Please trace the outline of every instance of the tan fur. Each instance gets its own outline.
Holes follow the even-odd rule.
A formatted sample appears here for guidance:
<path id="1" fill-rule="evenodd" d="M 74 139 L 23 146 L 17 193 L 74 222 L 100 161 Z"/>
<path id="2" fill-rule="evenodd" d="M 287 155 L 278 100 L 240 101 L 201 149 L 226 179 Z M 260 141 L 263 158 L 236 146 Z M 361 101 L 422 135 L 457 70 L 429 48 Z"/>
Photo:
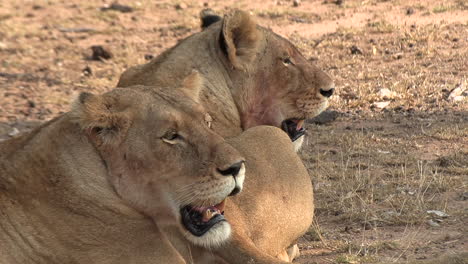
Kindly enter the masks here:
<path id="1" fill-rule="evenodd" d="M 233 175 L 221 175 L 218 170 L 224 170 L 245 158 L 241 154 L 207 126 L 204 109 L 196 103 L 196 93 L 191 93 L 194 97 L 188 98 L 177 90 L 140 87 L 130 89 L 116 89 L 103 95 L 82 94 L 75 103 L 71 111 L 45 124 L 28 134 L 0 143 L 0 264 L 59 263 L 177 263 L 190 263 L 193 257 L 204 256 L 207 261 L 214 261 L 209 249 L 222 245 L 230 234 L 225 232 L 226 223 L 216 225 L 218 232 L 224 232 L 223 237 L 198 238 L 191 236 L 181 224 L 179 209 L 186 204 L 197 206 L 218 203 L 231 193 L 242 175 L 238 174 L 235 181 Z M 196 82 L 190 81 L 191 75 L 181 90 L 198 89 Z M 181 137 L 174 139 L 164 136 L 174 128 Z"/>
<path id="2" fill-rule="evenodd" d="M 332 89 L 334 85 L 330 77 L 308 61 L 290 42 L 268 30 L 256 25 L 252 17 L 241 11 L 235 11 L 225 16 L 223 20 L 210 26 L 203 31 L 185 39 L 147 64 L 133 67 L 124 72 L 121 77 L 118 86 L 125 87 L 136 84 L 151 85 L 167 85 L 180 82 L 184 76 L 194 69 L 200 72 L 205 80 L 201 93 L 200 101 L 212 118 L 212 127 L 215 132 L 226 138 L 237 136 L 244 130 L 261 125 L 279 126 L 283 120 L 291 118 L 305 119 L 315 116 L 325 109 L 328 103 L 328 98 L 320 94 L 320 89 L 327 91 Z M 231 254 L 226 250 L 218 252 L 228 263 L 247 263 L 238 259 L 247 260 L 241 256 L 249 255 L 258 263 L 274 263 L 268 256 L 280 256 L 301 235 L 306 231 L 311 223 L 313 211 L 311 183 L 304 168 L 292 150 L 287 147 L 286 138 L 282 141 L 263 133 L 259 134 L 256 138 L 247 141 L 258 146 L 257 153 L 250 153 L 246 146 L 244 155 L 248 155 L 246 189 L 239 197 L 233 200 L 232 206 L 239 209 L 229 212 L 235 232 L 229 248 L 238 248 L 238 254 Z M 265 192 L 266 186 L 271 186 L 277 192 Z M 284 62 L 288 57 L 293 65 Z M 294 184 L 296 179 L 303 184 Z"/>
<path id="3" fill-rule="evenodd" d="M 313 218 L 313 192 L 310 178 L 300 159 L 295 152 L 293 145 L 287 135 L 279 129 L 267 126 L 259 126 L 247 130 L 240 135 L 227 140 L 231 145 L 235 146 L 246 159 L 246 169 L 247 173 L 243 193 L 231 199 L 226 210 L 226 215 L 230 221 L 234 231 L 233 242 L 216 251 L 220 255 L 229 263 L 279 263 L 270 256 L 287 255 L 286 249 L 300 236 L 308 230 Z M 237 247 L 238 251 L 225 249 L 232 246 Z"/>

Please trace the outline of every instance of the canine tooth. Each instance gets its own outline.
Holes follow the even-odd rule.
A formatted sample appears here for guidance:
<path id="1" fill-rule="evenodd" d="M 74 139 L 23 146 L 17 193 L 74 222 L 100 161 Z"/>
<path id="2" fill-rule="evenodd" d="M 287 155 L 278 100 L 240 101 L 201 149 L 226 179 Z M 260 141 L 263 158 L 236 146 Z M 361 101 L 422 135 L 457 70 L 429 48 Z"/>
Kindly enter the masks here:
<path id="1" fill-rule="evenodd" d="M 205 222 L 209 221 L 211 218 L 220 213 L 219 212 L 219 211 L 215 209 L 212 208 L 208 208 L 210 209 L 205 210 L 202 215 L 202 221 Z"/>
<path id="2" fill-rule="evenodd" d="M 226 201 L 226 199 L 223 200 L 223 201 L 216 205 L 214 206 L 221 212 L 223 212 L 225 207 Z"/>
<path id="3" fill-rule="evenodd" d="M 297 123 L 297 128 L 298 130 L 301 129 L 304 123 L 304 120 L 299 120 Z"/>

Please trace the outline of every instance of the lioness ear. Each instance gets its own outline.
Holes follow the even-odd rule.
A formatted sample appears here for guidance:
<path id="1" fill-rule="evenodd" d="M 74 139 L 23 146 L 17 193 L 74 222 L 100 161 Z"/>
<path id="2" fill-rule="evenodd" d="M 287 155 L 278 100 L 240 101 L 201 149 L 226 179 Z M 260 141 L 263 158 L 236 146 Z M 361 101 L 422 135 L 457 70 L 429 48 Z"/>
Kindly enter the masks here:
<path id="1" fill-rule="evenodd" d="M 108 95 L 92 95 L 94 94 L 84 92 L 80 94 L 74 103 L 71 111 L 72 117 L 97 145 L 102 145 L 119 144 L 123 138 L 130 124 L 128 115 L 123 112 L 118 110 L 116 97 Z"/>
<path id="2" fill-rule="evenodd" d="M 259 43 L 260 33 L 254 20 L 248 13 L 236 9 L 232 14 L 225 15 L 222 28 L 221 40 L 221 45 L 225 45 L 225 51 L 231 64 L 237 69 L 245 69 L 248 64 L 254 59 L 258 44 Z"/>
<path id="3" fill-rule="evenodd" d="M 203 80 L 198 71 L 194 70 L 193 70 L 190 75 L 186 77 L 183 81 L 182 86 L 182 92 L 191 99 L 198 103 L 199 101 L 199 95 L 203 84 Z"/>

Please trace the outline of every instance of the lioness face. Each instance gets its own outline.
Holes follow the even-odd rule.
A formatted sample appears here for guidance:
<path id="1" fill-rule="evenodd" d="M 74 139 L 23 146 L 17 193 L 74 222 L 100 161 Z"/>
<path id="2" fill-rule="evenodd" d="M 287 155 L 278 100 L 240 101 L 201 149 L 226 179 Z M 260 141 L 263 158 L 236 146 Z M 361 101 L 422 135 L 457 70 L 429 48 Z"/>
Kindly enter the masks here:
<path id="1" fill-rule="evenodd" d="M 268 45 L 265 45 L 262 54 L 258 56 L 258 67 L 265 67 L 265 71 L 258 71 L 256 78 L 256 84 L 260 87 L 259 91 L 264 91 L 260 102 L 254 102 L 257 105 L 262 102 L 266 106 L 258 122 L 254 122 L 247 124 L 246 128 L 261 124 L 271 125 L 282 128 L 290 137 L 294 141 L 304 135 L 305 131 L 303 124 L 305 119 L 314 117 L 321 113 L 328 105 L 329 97 L 334 93 L 334 84 L 330 77 L 309 61 L 298 51 L 298 49 L 287 40 L 268 30 L 263 29 L 263 33 Z"/>
<path id="2" fill-rule="evenodd" d="M 109 118 L 111 122 L 106 125 L 92 125 L 90 132 L 90 137 L 101 151 L 109 171 L 110 181 L 120 197 L 133 207 L 152 218 L 158 226 L 176 225 L 188 240 L 197 245 L 208 247 L 216 246 L 228 239 L 231 231 L 229 224 L 223 215 L 226 196 L 237 194 L 242 189 L 245 171 L 244 160 L 236 150 L 210 129 L 210 120 L 203 108 L 189 97 L 199 98 L 190 90 L 185 93 L 180 90 L 168 93 L 169 89 L 159 90 L 153 88 L 137 87 L 133 89 L 117 89 L 105 95 L 100 99 L 108 116 L 94 113 L 98 123 L 104 118 Z M 91 104 L 100 104 L 89 100 L 88 109 L 96 110 Z"/>
<path id="3" fill-rule="evenodd" d="M 334 84 L 331 78 L 315 65 L 306 59 L 292 43 L 267 29 L 256 25 L 252 17 L 243 11 L 235 11 L 222 18 L 218 17 L 217 21 L 221 22 L 209 26 L 215 16 L 204 16 L 211 21 L 202 20 L 207 33 L 219 35 L 219 47 L 229 64 L 234 69 L 231 73 L 232 80 L 237 89 L 231 89 L 237 105 L 240 111 L 242 127 L 244 130 L 259 125 L 269 125 L 282 128 L 290 137 L 294 141 L 304 135 L 305 131 L 303 124 L 305 119 L 314 117 L 322 112 L 328 105 L 328 101 L 334 91 Z M 216 31 L 221 30 L 221 35 Z"/>

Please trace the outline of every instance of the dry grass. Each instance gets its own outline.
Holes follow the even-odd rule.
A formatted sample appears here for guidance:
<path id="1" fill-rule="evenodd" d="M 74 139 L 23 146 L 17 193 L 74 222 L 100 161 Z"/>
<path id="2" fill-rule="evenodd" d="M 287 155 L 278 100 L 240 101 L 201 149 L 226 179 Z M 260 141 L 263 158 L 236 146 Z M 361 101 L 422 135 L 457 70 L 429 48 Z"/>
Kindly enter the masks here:
<path id="1" fill-rule="evenodd" d="M 309 144 L 301 154 L 311 174 L 315 189 L 317 221 L 323 225 L 320 229 L 313 225 L 309 234 L 319 233 L 306 239 L 324 247 L 332 248 L 334 252 L 340 252 L 333 263 L 374 263 L 384 260 L 402 262 L 401 256 L 412 254 L 417 247 L 426 248 L 434 245 L 421 245 L 420 235 L 430 230 L 444 234 L 446 228 L 451 225 L 467 232 L 462 219 L 467 218 L 466 203 L 460 198 L 468 189 L 468 122 L 462 117 L 454 117 L 450 120 L 440 121 L 448 116 L 433 116 L 428 120 L 417 116 L 407 117 L 405 121 L 392 122 L 392 114 L 385 114 L 374 120 L 345 120 L 330 126 L 309 125 Z M 446 220 L 427 214 L 427 210 L 439 210 L 450 215 Z M 441 227 L 430 227 L 427 222 L 431 221 L 439 221 Z M 396 229 L 400 235 L 396 237 L 392 235 Z"/>
<path id="2" fill-rule="evenodd" d="M 327 127 L 312 127 L 313 133 L 313 139 L 309 141 L 311 148 L 315 148 L 315 152 L 305 151 L 303 157 L 308 165 L 316 186 L 319 204 L 317 212 L 337 216 L 336 220 L 341 222 L 358 223 L 371 226 L 420 223 L 426 219 L 425 210 L 447 210 L 444 193 L 456 191 L 460 192 L 466 189 L 468 181 L 465 176 L 468 171 L 468 151 L 464 150 L 454 153 L 437 157 L 433 160 L 429 160 L 421 154 L 417 155 L 418 150 L 427 146 L 418 145 L 418 142 L 424 142 L 434 134 L 441 130 L 445 131 L 444 127 L 434 128 L 426 134 L 408 134 L 420 127 L 416 122 L 406 129 L 401 126 L 377 127 L 370 127 L 366 124 L 357 125 L 349 124 L 347 129 L 338 129 Z M 461 133 L 467 129 L 467 127 L 457 129 L 454 133 Z M 330 141 L 334 142 L 330 149 Z"/>

